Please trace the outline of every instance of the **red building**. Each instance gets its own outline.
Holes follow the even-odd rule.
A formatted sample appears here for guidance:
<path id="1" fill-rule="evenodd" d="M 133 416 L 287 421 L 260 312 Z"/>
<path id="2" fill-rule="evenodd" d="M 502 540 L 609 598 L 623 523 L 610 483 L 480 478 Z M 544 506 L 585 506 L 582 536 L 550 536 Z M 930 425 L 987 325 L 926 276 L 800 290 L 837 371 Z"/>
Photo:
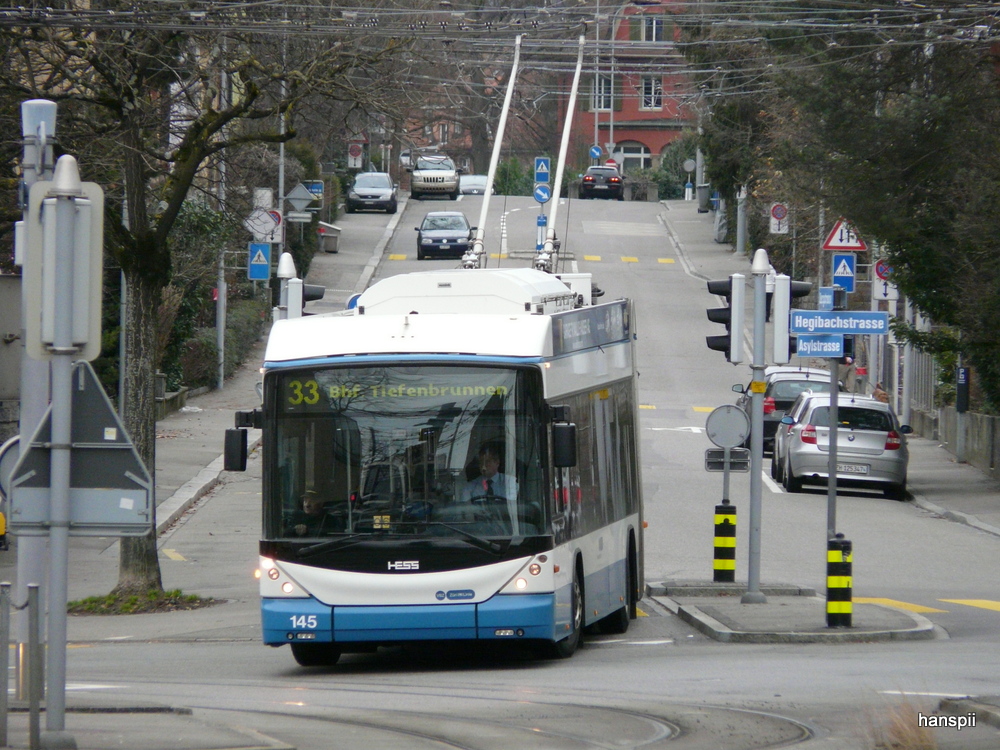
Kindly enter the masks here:
<path id="1" fill-rule="evenodd" d="M 591 60 L 585 60 L 574 116 L 569 162 L 581 168 L 592 163 L 589 148 L 596 143 L 602 147 L 601 163 L 611 156 L 628 172 L 658 166 L 664 148 L 685 131 L 697 127 L 697 118 L 692 106 L 690 83 L 684 72 L 684 60 L 674 45 L 679 33 L 672 20 L 676 5 L 669 0 L 635 0 L 625 4 L 611 3 L 609 13 L 597 15 L 597 51 Z M 568 94 L 560 104 L 562 115 L 568 104 Z M 561 89 L 569 91 L 572 76 Z"/>

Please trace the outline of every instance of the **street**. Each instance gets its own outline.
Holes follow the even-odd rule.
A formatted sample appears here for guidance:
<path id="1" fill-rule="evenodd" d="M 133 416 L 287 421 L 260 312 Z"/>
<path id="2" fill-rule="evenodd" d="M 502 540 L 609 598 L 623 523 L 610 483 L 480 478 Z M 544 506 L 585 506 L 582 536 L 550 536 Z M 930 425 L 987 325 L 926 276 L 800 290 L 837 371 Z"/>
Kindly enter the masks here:
<path id="1" fill-rule="evenodd" d="M 808 748 L 870 748 L 866 736 L 900 704 L 926 714 L 936 709 L 941 697 L 1000 694 L 1000 538 L 863 490 L 840 493 L 837 526 L 854 544 L 854 594 L 914 608 L 939 627 L 936 640 L 912 642 L 738 645 L 715 642 L 695 631 L 650 597 L 639 603 L 642 614 L 624 636 L 595 636 L 569 661 L 536 661 L 517 651 L 491 652 L 447 644 L 345 656 L 335 668 L 298 668 L 287 649 L 261 646 L 254 570 L 259 530 L 259 454 L 253 454 L 247 474 L 229 474 L 160 542 L 165 585 L 227 601 L 198 612 L 108 618 L 82 643 L 70 622 L 69 691 L 74 697 L 107 696 L 193 708 L 195 719 L 261 733 L 260 746 L 311 748 L 685 748 L 711 750 L 774 747 L 804 742 Z M 627 295 L 637 301 L 643 472 L 646 514 L 646 582 L 711 579 L 714 505 L 721 499 L 721 475 L 704 471 L 705 419 L 713 407 L 736 400 L 730 386 L 749 380 L 749 367 L 734 367 L 705 346 L 705 307 L 715 306 L 703 280 L 749 269 L 720 245 L 713 257 L 696 254 L 674 241 L 697 215 L 678 204 L 574 201 L 561 210 L 563 251 L 605 291 L 604 301 Z M 826 492 L 821 487 L 790 495 L 768 480 L 763 489 L 761 580 L 825 588 Z M 384 214 L 354 214 L 337 221 L 365 238 L 365 246 L 315 258 L 309 282 L 332 284 L 324 304 L 331 310 L 346 300 L 389 221 Z M 458 265 L 454 260 L 416 261 L 414 227 L 427 210 L 462 209 L 476 225 L 481 199 L 407 201 L 374 277 Z M 487 250 L 494 263 L 529 264 L 513 255 L 534 245 L 536 204 L 529 198 L 494 196 L 487 224 Z M 998 730 L 982 724 L 964 732 L 940 728 L 934 734 L 941 748 L 999 748 Z M 737 581 L 746 579 L 748 474 L 735 474 L 730 495 L 739 512 Z"/>

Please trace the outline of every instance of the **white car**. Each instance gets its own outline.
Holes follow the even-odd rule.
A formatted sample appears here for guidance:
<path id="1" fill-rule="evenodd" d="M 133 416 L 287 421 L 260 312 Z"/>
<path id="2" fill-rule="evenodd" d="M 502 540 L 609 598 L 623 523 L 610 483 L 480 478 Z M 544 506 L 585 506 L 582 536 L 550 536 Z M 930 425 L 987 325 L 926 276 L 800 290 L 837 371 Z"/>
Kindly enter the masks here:
<path id="1" fill-rule="evenodd" d="M 841 393 L 838 398 L 837 431 L 837 463 L 836 476 L 838 485 L 881 489 L 889 499 L 906 500 L 908 457 L 906 435 L 913 432 L 909 425 L 901 425 L 890 406 L 869 396 Z M 780 430 L 772 462 L 772 475 L 780 479 L 788 492 L 800 492 L 805 483 L 827 484 L 829 476 L 830 418 L 831 394 L 802 394 L 781 422 L 786 430 Z"/>

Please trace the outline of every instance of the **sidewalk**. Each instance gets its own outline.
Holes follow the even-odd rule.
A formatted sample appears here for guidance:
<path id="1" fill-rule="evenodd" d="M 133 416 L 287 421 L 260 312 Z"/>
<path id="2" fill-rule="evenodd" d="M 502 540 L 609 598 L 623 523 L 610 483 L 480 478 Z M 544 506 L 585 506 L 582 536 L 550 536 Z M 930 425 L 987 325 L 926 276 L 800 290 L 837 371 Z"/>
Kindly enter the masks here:
<path id="1" fill-rule="evenodd" d="M 223 604 L 199 610 L 140 616 L 69 618 L 69 639 L 76 643 L 120 639 L 171 641 L 216 639 L 259 640 L 259 606 L 254 572 L 259 534 L 259 462 L 253 457 L 247 475 L 230 475 L 234 481 L 246 480 L 236 508 L 197 502 L 210 492 L 221 476 L 224 430 L 233 426 L 234 411 L 260 405 L 255 389 L 264 350 L 261 342 L 224 389 L 190 397 L 187 406 L 157 424 L 156 463 L 157 522 L 165 587 L 226 600 Z M 649 593 L 680 617 L 711 637 L 724 641 L 785 642 L 933 638 L 933 628 L 924 617 L 875 604 L 855 604 L 852 629 L 824 628 L 825 600 L 811 591 L 788 586 L 762 587 L 769 600 L 767 605 L 741 605 L 737 586 L 720 596 L 720 585 L 703 582 L 649 583 Z M 117 713 L 77 714 L 70 702 L 66 721 L 81 750 L 131 745 L 152 749 L 282 747 L 261 736 L 199 721 L 196 717 L 162 706 L 115 706 Z M 934 441 L 912 438 L 909 486 L 915 505 L 1000 537 L 1000 486 L 970 466 L 959 463 Z M 323 305 L 332 310 L 372 276 L 394 223 L 379 237 L 345 219 L 339 254 L 318 254 L 307 280 L 311 283 L 331 283 Z M 663 203 L 663 219 L 683 265 L 698 277 L 721 278 L 748 265 L 712 239 L 712 214 L 697 214 L 697 202 L 671 201 Z M 106 594 L 117 582 L 118 542 L 113 539 L 74 538 L 71 547 L 70 599 Z M 974 709 L 1000 723 L 1000 700 L 980 697 Z M 26 747 L 26 715 L 11 713 L 11 736 Z M 170 555 L 176 540 L 198 551 L 197 559 L 176 559 Z M 0 575 L 11 581 L 15 551 L 0 556 Z M 961 703 L 953 711 L 967 714 L 969 706 Z M 254 430 L 251 445 L 260 439 Z"/>

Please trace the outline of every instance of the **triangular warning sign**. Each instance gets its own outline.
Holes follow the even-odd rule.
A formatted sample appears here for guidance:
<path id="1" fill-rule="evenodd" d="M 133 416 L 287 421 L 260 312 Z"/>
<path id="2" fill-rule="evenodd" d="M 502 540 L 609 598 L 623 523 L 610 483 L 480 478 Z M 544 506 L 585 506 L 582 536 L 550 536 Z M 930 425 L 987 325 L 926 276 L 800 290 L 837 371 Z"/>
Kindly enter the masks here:
<path id="1" fill-rule="evenodd" d="M 831 250 L 867 251 L 869 246 L 860 238 L 849 223 L 845 219 L 840 219 L 833 228 L 822 245 L 822 249 Z"/>
<path id="2" fill-rule="evenodd" d="M 255 255 L 251 258 L 250 263 L 252 265 L 269 265 L 269 260 L 262 250 L 258 249 Z"/>
<path id="3" fill-rule="evenodd" d="M 834 276 L 847 277 L 853 277 L 854 275 L 853 271 L 846 259 L 843 259 L 834 272 Z"/>
<path id="4" fill-rule="evenodd" d="M 535 170 L 540 173 L 549 173 L 549 167 L 547 163 L 541 160 Z"/>

